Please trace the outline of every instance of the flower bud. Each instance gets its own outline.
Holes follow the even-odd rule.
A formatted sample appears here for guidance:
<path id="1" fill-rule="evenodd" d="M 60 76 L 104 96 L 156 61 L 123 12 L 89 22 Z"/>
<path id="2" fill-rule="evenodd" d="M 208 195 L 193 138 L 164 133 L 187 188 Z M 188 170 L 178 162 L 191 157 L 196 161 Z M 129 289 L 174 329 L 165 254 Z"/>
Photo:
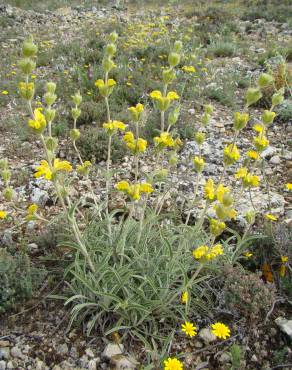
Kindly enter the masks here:
<path id="1" fill-rule="evenodd" d="M 4 189 L 2 193 L 5 200 L 9 202 L 13 199 L 15 199 L 16 195 L 15 191 L 10 187 L 8 187 Z"/>
<path id="2" fill-rule="evenodd" d="M 37 53 L 38 49 L 37 45 L 32 42 L 32 40 L 27 40 L 23 43 L 22 52 L 23 56 L 26 57 L 34 57 Z"/>
<path id="3" fill-rule="evenodd" d="M 283 92 L 279 90 L 278 92 L 273 94 L 272 99 L 272 105 L 275 106 L 281 104 L 284 100 Z"/>
<path id="4" fill-rule="evenodd" d="M 111 56 L 109 57 L 113 57 L 115 54 L 117 49 L 115 45 L 116 44 L 111 43 L 109 44 L 107 44 L 105 48 L 105 51 L 106 55 Z"/>
<path id="5" fill-rule="evenodd" d="M 217 217 L 221 220 L 225 220 L 227 218 L 227 214 L 226 209 L 222 204 L 218 204 L 215 206 L 214 207 Z"/>
<path id="6" fill-rule="evenodd" d="M 81 92 L 76 92 L 78 93 L 74 93 L 76 94 L 72 96 L 72 99 L 76 106 L 79 106 L 80 105 L 82 101 L 82 97 L 80 93 Z"/>
<path id="7" fill-rule="evenodd" d="M 168 124 L 172 126 L 173 125 L 177 122 L 180 112 L 180 106 L 177 107 L 170 112 L 168 116 Z"/>
<path id="8" fill-rule="evenodd" d="M 246 93 L 246 97 L 245 95 L 247 106 L 249 106 L 257 102 L 262 96 L 262 95 L 261 91 L 257 88 L 249 88 Z"/>
<path id="9" fill-rule="evenodd" d="M 195 136 L 195 140 L 198 145 L 202 145 L 203 144 L 205 140 L 205 135 L 206 137 L 205 133 L 201 132 L 196 132 Z"/>
<path id="10" fill-rule="evenodd" d="M 109 36 L 109 42 L 111 43 L 115 43 L 118 37 L 118 35 L 114 30 Z"/>
<path id="11" fill-rule="evenodd" d="M 28 75 L 32 73 L 32 72 L 36 67 L 36 63 L 32 60 L 28 58 L 23 58 L 25 59 L 21 59 L 19 63 L 19 66 L 23 74 Z"/>
<path id="12" fill-rule="evenodd" d="M 169 165 L 173 166 L 177 164 L 178 160 L 178 158 L 176 154 L 174 153 L 176 152 L 172 153 L 169 157 L 168 161 Z"/>
<path id="13" fill-rule="evenodd" d="M 166 178 L 168 174 L 168 170 L 166 169 L 159 169 L 161 170 L 157 170 L 155 173 L 155 177 L 157 181 L 162 181 Z"/>
<path id="14" fill-rule="evenodd" d="M 201 157 L 195 156 L 193 160 L 193 162 L 196 172 L 201 173 L 203 170 L 205 166 L 205 162 L 203 158 Z"/>
<path id="15" fill-rule="evenodd" d="M 46 85 L 46 92 L 53 94 L 55 93 L 56 88 L 56 84 L 53 82 L 47 82 Z"/>
<path id="16" fill-rule="evenodd" d="M 1 175 L 4 182 L 7 183 L 9 182 L 11 177 L 11 173 L 9 169 L 7 168 L 3 170 L 2 169 Z"/>
<path id="17" fill-rule="evenodd" d="M 72 116 L 74 120 L 77 120 L 81 114 L 81 110 L 78 108 L 72 108 L 71 111 Z"/>
<path id="18" fill-rule="evenodd" d="M 242 129 L 247 125 L 249 118 L 249 114 L 245 113 L 235 112 L 234 117 L 234 129 L 238 131 Z"/>
<path id="19" fill-rule="evenodd" d="M 103 70 L 104 68 L 105 72 L 110 72 L 115 66 L 114 62 L 108 57 L 105 57 L 102 62 Z"/>
<path id="20" fill-rule="evenodd" d="M 180 59 L 181 57 L 178 53 L 172 52 L 169 54 L 168 61 L 168 62 L 171 67 L 175 67 L 176 66 L 180 63 Z"/>
<path id="21" fill-rule="evenodd" d="M 50 152 L 54 152 L 56 149 L 58 145 L 58 139 L 56 138 L 50 137 L 46 137 L 45 141 L 46 147 Z"/>
<path id="22" fill-rule="evenodd" d="M 209 123 L 211 117 L 210 114 L 206 113 L 204 113 L 201 119 L 201 123 L 205 126 Z"/>
<path id="23" fill-rule="evenodd" d="M 229 192 L 225 192 L 227 193 L 224 193 L 222 201 L 223 205 L 227 207 L 231 206 L 233 204 L 234 200 L 230 193 Z"/>
<path id="24" fill-rule="evenodd" d="M 214 109 L 212 105 L 209 104 L 204 106 L 205 113 L 206 113 L 210 115 L 213 113 Z"/>
<path id="25" fill-rule="evenodd" d="M 55 109 L 47 108 L 45 112 L 45 118 L 47 122 L 51 122 L 53 121 L 55 117 L 56 111 Z"/>
<path id="26" fill-rule="evenodd" d="M 170 69 L 167 69 L 163 71 L 162 76 L 163 82 L 164 84 L 168 84 L 172 82 L 175 79 L 176 75 L 174 70 Z"/>
<path id="27" fill-rule="evenodd" d="M 262 73 L 259 77 L 258 82 L 258 84 L 260 88 L 264 88 L 268 86 L 273 83 L 274 80 L 273 76 L 270 75 L 266 73 Z"/>
<path id="28" fill-rule="evenodd" d="M 3 170 L 8 168 L 8 159 L 6 158 L 1 158 L 0 161 L 0 170 Z"/>
<path id="29" fill-rule="evenodd" d="M 268 110 L 264 110 L 263 114 L 262 115 L 262 120 L 265 125 L 270 125 L 273 121 L 276 115 L 276 113 Z"/>
<path id="30" fill-rule="evenodd" d="M 173 50 L 177 53 L 180 53 L 182 49 L 183 45 L 184 44 L 180 41 L 176 41 L 174 44 Z"/>
<path id="31" fill-rule="evenodd" d="M 71 137 L 72 141 L 75 141 L 79 139 L 80 135 L 80 131 L 77 129 L 72 129 L 70 132 L 70 139 Z"/>
<path id="32" fill-rule="evenodd" d="M 45 103 L 49 106 L 53 105 L 55 102 L 57 98 L 57 95 L 49 92 L 47 92 L 44 96 Z"/>
<path id="33" fill-rule="evenodd" d="M 250 224 L 252 225 L 255 221 L 255 219 L 256 213 L 252 210 L 248 211 L 247 211 L 245 215 L 246 221 Z"/>

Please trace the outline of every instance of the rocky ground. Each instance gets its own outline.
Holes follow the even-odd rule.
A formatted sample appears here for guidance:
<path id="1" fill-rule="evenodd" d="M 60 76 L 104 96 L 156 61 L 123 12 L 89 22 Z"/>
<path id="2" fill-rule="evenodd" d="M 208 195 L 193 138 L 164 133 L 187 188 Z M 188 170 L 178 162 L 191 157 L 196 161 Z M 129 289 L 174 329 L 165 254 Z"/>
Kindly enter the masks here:
<path id="1" fill-rule="evenodd" d="M 66 330 L 69 318 L 68 312 L 59 304 L 46 300 L 42 297 L 31 302 L 24 313 L 5 316 L 0 325 L 0 370 L 13 369 L 54 369 L 106 369 L 110 367 L 118 369 L 135 369 L 138 350 L 130 343 L 126 346 L 115 344 L 107 344 L 101 333 L 89 338 L 75 329 Z M 134 14 L 124 9 L 90 7 L 62 8 L 52 12 L 38 13 L 34 11 L 26 11 L 6 5 L 0 5 L 0 17 L 4 23 L 1 32 L 1 52 L 2 58 L 12 50 L 15 56 L 24 34 L 33 33 L 49 45 L 54 45 L 58 39 L 68 40 L 82 38 L 82 32 L 109 17 L 116 17 L 121 24 L 143 15 L 143 11 L 135 10 Z M 41 143 L 30 138 L 19 141 L 19 133 L 15 128 L 11 131 L 4 124 L 15 120 L 16 112 L 22 108 L 14 94 L 11 99 L 5 100 L 0 107 L 1 120 L 0 157 L 7 157 L 13 173 L 13 185 L 21 201 L 26 204 L 37 203 L 41 208 L 46 209 L 46 216 L 58 214 L 58 205 L 54 204 L 53 195 L 48 183 L 32 177 L 35 168 L 42 156 Z M 269 133 L 270 146 L 261 154 L 267 161 L 267 175 L 272 178 L 270 193 L 272 212 L 284 223 L 291 226 L 292 220 L 291 194 L 285 188 L 285 184 L 292 181 L 291 125 L 292 117 L 286 122 L 276 121 Z M 291 321 L 285 322 L 278 321 L 267 328 L 263 326 L 253 333 L 255 342 L 245 341 L 247 359 L 242 368 L 251 369 L 276 369 L 270 361 L 273 351 L 287 348 L 290 360 L 292 355 L 287 345 L 287 335 L 291 336 Z M 206 175 L 218 178 L 223 170 L 221 153 L 232 132 L 232 116 L 231 109 L 217 102 L 211 102 L 215 106 L 213 117 L 208 130 L 207 140 L 203 147 L 203 154 L 207 162 Z M 215 348 L 208 329 L 202 329 L 192 349 L 184 343 L 176 343 L 177 349 L 189 352 L 189 363 L 191 369 L 229 369 L 230 357 L 220 348 Z M 257 54 L 264 53 L 267 38 L 271 35 L 278 40 L 291 39 L 292 31 L 287 24 L 258 19 L 254 21 L 241 21 L 239 25 L 243 33 L 249 28 L 250 51 Z M 192 199 L 195 176 L 188 174 L 188 159 L 196 153 L 195 141 L 187 140 L 179 155 L 181 163 L 178 174 L 171 174 L 172 190 L 169 194 L 181 208 L 185 198 Z M 210 62 L 217 72 L 242 70 L 253 79 L 257 78 L 259 70 L 255 69 L 248 58 L 235 56 L 222 61 L 220 66 L 216 60 Z M 252 202 L 246 197 L 238 200 L 238 221 L 243 223 L 243 214 L 253 206 L 259 213 L 267 210 L 268 196 L 262 188 L 252 191 Z M 1 230 L 1 247 L 11 247 L 17 244 L 19 230 Z M 131 160 L 127 157 L 115 165 L 119 172 L 115 180 L 131 178 Z M 60 157 L 65 157 L 75 163 L 76 159 L 66 139 L 60 139 Z M 200 115 L 195 102 L 191 102 L 184 112 L 190 121 L 197 121 Z M 242 151 L 249 149 L 252 131 L 249 127 L 244 136 L 239 138 L 238 147 Z M 96 177 L 91 181 L 98 197 L 102 199 L 105 188 L 104 182 Z M 36 231 L 40 227 L 32 221 L 21 228 L 28 234 Z M 39 67 L 38 73 L 41 79 L 52 72 L 51 66 Z M 148 172 L 152 165 L 152 158 L 145 157 L 143 161 L 143 171 Z M 35 242 L 28 244 L 32 255 L 39 255 L 39 246 Z M 260 114 L 261 108 L 252 108 L 251 113 L 255 123 Z M 104 163 L 99 163 L 95 166 L 97 175 Z M 76 191 L 85 184 L 79 181 L 76 185 Z M 191 213 L 196 218 L 196 210 L 201 208 L 201 204 Z M 15 210 L 13 216 L 16 220 L 20 213 Z M 168 10 L 163 10 L 161 15 L 168 15 Z M 26 117 L 22 112 L 21 120 Z M 4 74 L 0 80 L 6 80 Z M 169 207 L 166 198 L 165 207 Z M 183 209 L 184 216 L 188 210 Z M 235 181 L 230 180 L 232 186 Z"/>

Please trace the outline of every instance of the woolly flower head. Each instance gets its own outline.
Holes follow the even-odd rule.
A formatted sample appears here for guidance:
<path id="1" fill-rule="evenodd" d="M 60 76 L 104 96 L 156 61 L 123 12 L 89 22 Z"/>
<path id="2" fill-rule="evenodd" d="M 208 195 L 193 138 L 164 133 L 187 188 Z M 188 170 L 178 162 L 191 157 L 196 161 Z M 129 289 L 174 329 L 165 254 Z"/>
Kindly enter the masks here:
<path id="1" fill-rule="evenodd" d="M 41 113 L 42 108 L 38 108 L 34 110 L 34 118 L 28 120 L 28 125 L 35 133 L 40 134 L 45 130 L 47 122 L 46 124 L 46 121 L 45 116 Z"/>
<path id="2" fill-rule="evenodd" d="M 154 190 L 151 184 L 149 183 L 130 184 L 126 181 L 121 181 L 115 185 L 116 189 L 125 193 L 133 200 L 139 200 L 143 194 L 152 193 Z"/>
<path id="3" fill-rule="evenodd" d="M 130 113 L 133 120 L 133 121 L 138 122 L 140 118 L 142 113 L 144 110 L 144 105 L 140 103 L 139 103 L 134 107 L 135 106 L 128 108 L 128 109 Z"/>
<path id="4" fill-rule="evenodd" d="M 56 158 L 54 161 L 52 168 L 51 168 L 46 160 L 42 160 L 37 168 L 37 170 L 34 175 L 35 178 L 43 177 L 47 180 L 52 180 L 54 175 L 59 172 L 68 172 L 72 171 L 72 165 L 67 161 L 61 161 L 60 159 Z"/>
<path id="5" fill-rule="evenodd" d="M 240 154 L 238 149 L 236 145 L 234 144 L 230 144 L 224 148 L 224 164 L 228 166 L 231 165 L 236 162 L 240 158 Z"/>
<path id="6" fill-rule="evenodd" d="M 223 254 L 223 250 L 221 244 L 217 244 L 211 247 L 204 245 L 198 247 L 193 251 L 193 255 L 195 259 L 202 261 L 200 262 L 208 261 L 212 260 L 219 256 Z"/>
<path id="7" fill-rule="evenodd" d="M 175 146 L 175 142 L 170 133 L 166 132 L 162 132 L 159 137 L 154 137 L 154 141 L 155 145 L 159 147 L 160 148 L 174 147 Z"/>
<path id="8" fill-rule="evenodd" d="M 161 111 L 166 111 L 169 107 L 171 103 L 173 100 L 177 100 L 179 99 L 179 95 L 175 92 L 173 91 L 167 92 L 169 93 L 165 96 L 162 95 L 161 91 L 157 90 L 155 90 L 150 93 L 150 96 L 154 101 L 156 108 L 160 110 Z"/>
<path id="9" fill-rule="evenodd" d="M 215 190 L 214 183 L 213 179 L 208 179 L 208 180 L 205 186 L 205 198 L 210 201 L 214 200 L 215 198 Z"/>
<path id="10" fill-rule="evenodd" d="M 107 132 L 110 136 L 118 130 L 124 131 L 126 127 L 126 126 L 123 122 L 114 120 L 115 121 L 106 122 L 108 123 L 103 123 L 103 127 Z"/>

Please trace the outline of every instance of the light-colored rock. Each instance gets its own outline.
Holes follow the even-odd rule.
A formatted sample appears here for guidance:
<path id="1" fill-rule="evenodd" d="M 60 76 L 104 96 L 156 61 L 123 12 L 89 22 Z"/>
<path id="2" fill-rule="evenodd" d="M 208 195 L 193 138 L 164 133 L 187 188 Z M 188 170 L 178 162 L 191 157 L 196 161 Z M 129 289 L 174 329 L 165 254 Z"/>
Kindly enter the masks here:
<path id="1" fill-rule="evenodd" d="M 6 363 L 3 359 L 1 362 L 0 360 L 0 370 L 6 370 Z"/>
<path id="2" fill-rule="evenodd" d="M 225 364 L 231 362 L 231 357 L 229 353 L 224 352 L 224 354 L 223 352 L 219 358 L 219 362 L 223 364 Z"/>
<path id="3" fill-rule="evenodd" d="M 102 354 L 102 356 L 108 359 L 111 359 L 113 356 L 122 354 L 124 350 L 124 346 L 122 344 L 108 343 L 105 348 Z"/>
<path id="4" fill-rule="evenodd" d="M 127 357 L 123 355 L 116 355 L 112 357 L 110 362 L 111 366 L 112 364 L 113 370 L 131 370 L 136 369 L 137 363 L 135 360 L 129 357 Z"/>
<path id="5" fill-rule="evenodd" d="M 282 332 L 286 333 L 292 340 L 292 320 L 290 320 L 280 317 L 278 317 L 275 321 L 276 324 L 278 325 Z"/>
<path id="6" fill-rule="evenodd" d="M 85 351 L 86 355 L 91 358 L 94 358 L 95 356 L 91 348 L 87 348 Z"/>
<path id="7" fill-rule="evenodd" d="M 20 348 L 16 346 L 12 348 L 10 354 L 11 352 L 11 356 L 15 358 L 19 358 L 22 359 L 24 357 L 22 353 Z"/>
<path id="8" fill-rule="evenodd" d="M 212 332 L 210 328 L 204 328 L 202 329 L 201 329 L 198 335 L 206 344 L 212 343 L 212 342 L 216 341 L 217 338 L 216 337 Z"/>
<path id="9" fill-rule="evenodd" d="M 269 162 L 272 164 L 277 165 L 281 163 L 281 159 L 280 156 L 276 155 L 272 157 Z"/>

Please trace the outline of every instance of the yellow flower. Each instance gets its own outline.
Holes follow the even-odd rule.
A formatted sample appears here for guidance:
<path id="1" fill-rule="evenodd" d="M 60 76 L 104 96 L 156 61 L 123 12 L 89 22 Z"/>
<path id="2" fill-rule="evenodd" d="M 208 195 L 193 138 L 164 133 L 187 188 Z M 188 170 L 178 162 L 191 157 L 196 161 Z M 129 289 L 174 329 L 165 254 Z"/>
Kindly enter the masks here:
<path id="1" fill-rule="evenodd" d="M 238 179 L 245 177 L 247 175 L 248 171 L 246 167 L 242 167 L 238 169 L 235 175 L 235 178 Z"/>
<path id="2" fill-rule="evenodd" d="M 167 96 L 163 96 L 161 92 L 159 90 L 155 90 L 150 93 L 150 97 L 153 99 L 156 104 L 156 106 L 159 110 L 164 111 L 165 111 L 169 108 L 170 104 L 173 100 L 175 100 L 179 99 L 179 97 L 177 93 L 173 91 L 168 92 Z"/>
<path id="3" fill-rule="evenodd" d="M 184 72 L 189 73 L 195 73 L 196 71 L 196 69 L 192 66 L 183 66 L 182 69 Z"/>
<path id="4" fill-rule="evenodd" d="M 269 144 L 269 142 L 266 137 L 262 136 L 264 137 L 259 136 L 254 138 L 253 142 L 258 152 L 262 152 Z"/>
<path id="5" fill-rule="evenodd" d="M 54 171 L 61 171 L 68 172 L 72 171 L 72 165 L 67 161 L 60 161 L 57 157 L 54 161 L 53 167 Z"/>
<path id="6" fill-rule="evenodd" d="M 263 125 L 259 124 L 255 124 L 253 127 L 253 130 L 261 134 L 262 134 L 265 129 Z"/>
<path id="7" fill-rule="evenodd" d="M 205 256 L 209 249 L 209 247 L 205 245 L 204 245 L 197 247 L 193 252 L 193 257 L 198 260 L 202 259 Z"/>
<path id="8" fill-rule="evenodd" d="M 164 370 L 183 370 L 183 366 L 182 362 L 175 358 L 168 358 L 168 359 L 164 361 Z"/>
<path id="9" fill-rule="evenodd" d="M 259 156 L 258 152 L 254 151 L 255 150 L 251 150 L 246 153 L 246 155 L 251 159 L 256 160 L 260 157 Z"/>
<path id="10" fill-rule="evenodd" d="M 89 173 L 90 168 L 92 165 L 93 164 L 89 161 L 83 161 L 85 162 L 81 165 L 77 165 L 77 172 L 85 176 Z"/>
<path id="11" fill-rule="evenodd" d="M 226 227 L 226 224 L 222 221 L 217 220 L 212 218 L 211 220 L 210 218 L 210 231 L 213 236 L 218 236 L 223 232 Z"/>
<path id="12" fill-rule="evenodd" d="M 284 263 L 288 262 L 288 256 L 281 256 L 281 262 Z"/>
<path id="13" fill-rule="evenodd" d="M 223 184 L 219 184 L 216 190 L 216 194 L 217 200 L 221 203 L 223 203 L 224 197 L 224 195 L 229 193 L 230 191 L 228 187 L 224 187 L 224 185 Z"/>
<path id="14" fill-rule="evenodd" d="M 167 98 L 168 99 L 172 101 L 173 100 L 177 100 L 179 99 L 179 95 L 175 92 L 174 91 L 170 91 L 169 93 L 168 91 Z"/>
<path id="15" fill-rule="evenodd" d="M 34 175 L 34 177 L 38 178 L 43 176 L 47 180 L 52 180 L 54 174 L 60 171 L 69 172 L 73 169 L 72 168 L 71 164 L 67 161 L 60 161 L 57 157 L 54 161 L 52 171 L 47 161 L 43 159 L 40 163 L 40 166 L 37 167 L 37 171 Z"/>
<path id="16" fill-rule="evenodd" d="M 253 256 L 253 253 L 252 253 L 248 251 L 244 252 L 243 255 L 247 258 L 249 258 Z"/>
<path id="17" fill-rule="evenodd" d="M 273 221 L 277 221 L 278 218 L 272 214 L 266 214 L 265 217 L 267 220 Z"/>
<path id="18" fill-rule="evenodd" d="M 207 260 L 211 260 L 214 259 L 220 255 L 224 254 L 223 253 L 223 250 L 221 244 L 216 244 L 216 245 L 209 249 L 208 253 L 206 253 L 205 257 Z"/>
<path id="19" fill-rule="evenodd" d="M 154 190 L 151 184 L 149 183 L 144 183 L 140 184 L 140 192 L 143 193 L 152 193 Z"/>
<path id="20" fill-rule="evenodd" d="M 123 122 L 114 120 L 115 121 L 106 122 L 108 123 L 103 123 L 103 128 L 111 135 L 118 130 L 124 131 L 126 127 L 126 126 Z"/>
<path id="21" fill-rule="evenodd" d="M 34 177 L 38 178 L 44 176 L 45 179 L 47 180 L 51 180 L 52 178 L 52 171 L 50 169 L 48 162 L 44 160 L 43 159 L 40 163 L 40 166 L 37 167 L 37 171 L 34 175 Z"/>
<path id="22" fill-rule="evenodd" d="M 116 81 L 113 79 L 109 79 L 106 84 L 105 81 L 101 79 L 100 79 L 95 82 L 95 86 L 98 87 L 100 93 L 103 97 L 107 97 L 112 93 L 113 89 L 116 84 Z"/>
<path id="23" fill-rule="evenodd" d="M 116 189 L 121 191 L 125 191 L 127 192 L 129 190 L 130 186 L 128 182 L 126 181 L 121 181 L 119 182 L 115 185 L 115 187 Z"/>
<path id="24" fill-rule="evenodd" d="M 41 112 L 42 108 L 38 108 L 34 110 L 34 119 L 29 119 L 28 124 L 29 127 L 32 128 L 35 133 L 41 133 L 45 130 L 47 122 L 46 124 L 46 120 L 45 117 Z"/>
<path id="25" fill-rule="evenodd" d="M 195 156 L 193 160 L 194 165 L 195 169 L 198 173 L 201 173 L 203 170 L 205 166 L 205 162 L 203 158 L 201 157 Z"/>
<path id="26" fill-rule="evenodd" d="M 186 304 L 188 301 L 189 297 L 188 296 L 188 292 L 186 291 L 185 290 L 182 294 L 181 298 L 181 302 L 184 304 Z"/>
<path id="27" fill-rule="evenodd" d="M 30 215 L 32 215 L 36 213 L 38 209 L 38 205 L 36 204 L 31 204 L 27 209 L 27 213 Z"/>
<path id="28" fill-rule="evenodd" d="M 230 331 L 229 327 L 222 323 L 218 322 L 216 323 L 211 325 L 212 329 L 212 333 L 218 338 L 222 339 L 226 339 L 226 338 L 230 337 Z"/>
<path id="29" fill-rule="evenodd" d="M 161 148 L 172 147 L 176 144 L 175 143 L 173 139 L 170 134 L 171 133 L 166 132 L 162 132 L 159 137 L 154 137 L 154 143 Z"/>
<path id="30" fill-rule="evenodd" d="M 30 100 L 31 100 L 34 94 L 34 83 L 32 82 L 28 83 L 24 82 L 20 82 L 19 84 L 19 88 L 20 96 L 25 99 Z"/>
<path id="31" fill-rule="evenodd" d="M 236 145 L 234 144 L 230 144 L 224 148 L 224 164 L 227 165 L 231 165 L 235 162 L 240 158 L 240 154 L 238 149 Z"/>
<path id="32" fill-rule="evenodd" d="M 7 216 L 7 212 L 2 210 L 0 210 L 0 219 L 5 219 Z"/>
<path id="33" fill-rule="evenodd" d="M 126 143 L 127 147 L 131 150 L 136 154 L 145 152 L 145 151 L 147 147 L 147 141 L 141 138 L 138 138 L 136 141 L 132 132 L 128 131 L 124 136 L 123 139 Z"/>
<path id="34" fill-rule="evenodd" d="M 289 192 L 290 191 L 292 190 L 292 183 L 288 183 L 286 184 L 286 188 Z"/>
<path id="35" fill-rule="evenodd" d="M 6 90 L 4 90 L 0 93 L 2 93 L 2 95 L 8 95 L 10 93 Z"/>
<path id="36" fill-rule="evenodd" d="M 197 334 L 197 329 L 195 325 L 194 325 L 190 322 L 186 321 L 183 325 L 182 323 L 182 331 L 188 336 L 192 338 L 193 337 Z"/>
<path id="37" fill-rule="evenodd" d="M 205 186 L 205 198 L 208 200 L 214 200 L 215 196 L 215 194 L 214 181 L 212 179 L 208 179 L 208 180 Z"/>
<path id="38" fill-rule="evenodd" d="M 259 177 L 255 175 L 248 173 L 245 177 L 244 176 L 242 180 L 243 182 L 243 186 L 246 187 L 255 187 L 259 186 Z"/>
<path id="39" fill-rule="evenodd" d="M 144 108 L 143 104 L 139 103 L 134 107 L 131 107 L 127 109 L 130 111 L 132 119 L 136 122 L 139 121 L 139 120 L 144 109 Z"/>

